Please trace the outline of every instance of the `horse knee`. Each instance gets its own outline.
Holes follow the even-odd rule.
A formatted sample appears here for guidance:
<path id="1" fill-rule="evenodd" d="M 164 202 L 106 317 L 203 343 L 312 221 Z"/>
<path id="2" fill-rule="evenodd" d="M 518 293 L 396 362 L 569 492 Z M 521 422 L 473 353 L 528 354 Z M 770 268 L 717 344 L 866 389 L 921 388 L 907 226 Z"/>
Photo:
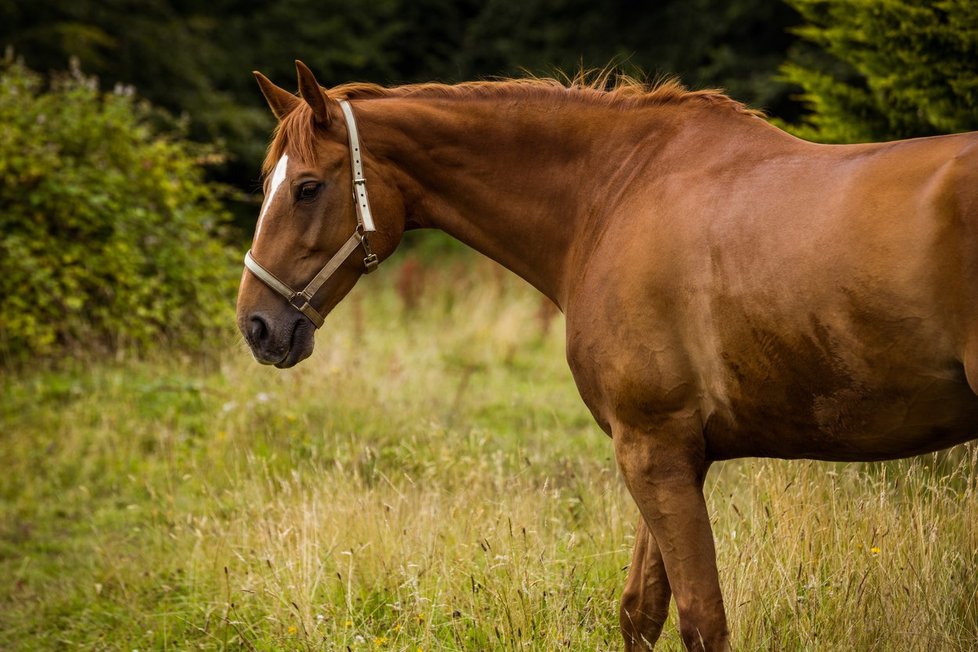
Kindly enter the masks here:
<path id="1" fill-rule="evenodd" d="M 631 652 L 639 650 L 652 650 L 654 641 L 650 641 L 642 630 L 640 619 L 640 615 L 634 607 L 631 608 L 623 602 L 619 611 L 621 633 L 624 640 L 624 648 L 627 652 Z"/>
<path id="2" fill-rule="evenodd" d="M 619 614 L 621 629 L 627 651 L 652 649 L 661 632 L 667 616 L 671 592 L 658 545 L 650 533 L 644 520 L 640 518 L 636 530 L 636 537 L 628 575 L 622 595 Z"/>
<path id="3" fill-rule="evenodd" d="M 679 607 L 680 634 L 687 649 L 696 652 L 720 652 L 729 651 L 729 636 L 722 602 L 716 605 L 701 604 L 683 607 Z"/>
<path id="4" fill-rule="evenodd" d="M 625 650 L 629 652 L 633 650 L 651 650 L 661 633 L 668 611 L 668 601 L 664 607 L 657 604 L 649 604 L 648 597 L 641 588 L 627 584 L 622 595 L 619 612 L 620 626 L 625 645 Z"/>
<path id="5" fill-rule="evenodd" d="M 623 632 L 634 628 L 637 622 L 640 611 L 641 601 L 641 591 L 630 583 L 627 583 L 621 596 L 620 609 L 620 621 Z"/>

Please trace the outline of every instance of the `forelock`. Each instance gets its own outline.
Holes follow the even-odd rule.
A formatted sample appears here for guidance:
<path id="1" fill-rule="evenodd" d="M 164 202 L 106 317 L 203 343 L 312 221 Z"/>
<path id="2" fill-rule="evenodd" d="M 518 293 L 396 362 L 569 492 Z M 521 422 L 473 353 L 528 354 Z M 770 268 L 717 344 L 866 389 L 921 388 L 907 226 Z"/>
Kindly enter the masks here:
<path id="1" fill-rule="evenodd" d="M 306 102 L 299 102 L 294 109 L 281 119 L 275 130 L 264 161 L 262 167 L 262 173 L 265 177 L 272 172 L 281 156 L 288 151 L 290 158 L 314 165 L 317 161 L 317 140 L 320 136 L 321 127 L 317 126 L 312 110 Z"/>

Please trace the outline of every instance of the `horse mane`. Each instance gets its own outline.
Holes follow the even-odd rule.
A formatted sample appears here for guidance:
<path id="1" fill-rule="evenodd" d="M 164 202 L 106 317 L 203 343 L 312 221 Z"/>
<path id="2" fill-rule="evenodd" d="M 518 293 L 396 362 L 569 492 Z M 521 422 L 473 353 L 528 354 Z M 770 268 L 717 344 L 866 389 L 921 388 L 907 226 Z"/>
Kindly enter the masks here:
<path id="1" fill-rule="evenodd" d="M 649 82 L 610 70 L 582 72 L 572 77 L 557 78 L 533 76 L 447 84 L 432 82 L 388 87 L 373 83 L 357 82 L 342 84 L 323 91 L 333 100 L 348 100 L 423 97 L 454 100 L 477 99 L 549 98 L 598 104 L 624 109 L 648 106 L 696 102 L 752 116 L 763 117 L 763 113 L 731 98 L 719 89 L 688 90 L 676 77 L 665 77 Z M 297 156 L 306 160 L 315 160 L 315 130 L 310 107 L 304 102 L 299 102 L 293 110 L 281 120 L 275 132 L 262 167 L 264 176 L 270 173 L 283 153 L 287 144 L 291 144 Z"/>

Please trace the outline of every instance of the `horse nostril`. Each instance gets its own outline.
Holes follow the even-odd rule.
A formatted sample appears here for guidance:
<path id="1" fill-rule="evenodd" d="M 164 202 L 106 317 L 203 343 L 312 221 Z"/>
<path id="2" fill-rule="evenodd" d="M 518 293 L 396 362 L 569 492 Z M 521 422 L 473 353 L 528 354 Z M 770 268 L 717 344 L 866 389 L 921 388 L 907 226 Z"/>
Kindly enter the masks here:
<path id="1" fill-rule="evenodd" d="M 269 332 L 268 323 L 260 316 L 256 315 L 250 318 L 248 333 L 249 338 L 253 344 L 261 344 L 267 339 Z"/>

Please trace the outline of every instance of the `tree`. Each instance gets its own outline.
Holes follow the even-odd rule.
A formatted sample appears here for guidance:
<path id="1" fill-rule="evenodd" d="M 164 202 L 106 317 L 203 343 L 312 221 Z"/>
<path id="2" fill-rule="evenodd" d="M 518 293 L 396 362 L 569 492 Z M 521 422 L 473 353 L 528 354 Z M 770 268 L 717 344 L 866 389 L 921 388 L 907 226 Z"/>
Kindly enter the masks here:
<path id="1" fill-rule="evenodd" d="M 788 0 L 803 16 L 807 24 L 796 32 L 819 49 L 799 50 L 782 69 L 782 78 L 802 88 L 802 98 L 811 111 L 792 131 L 803 137 L 822 142 L 849 142 L 887 140 L 978 129 L 978 3 L 967 0 Z"/>

